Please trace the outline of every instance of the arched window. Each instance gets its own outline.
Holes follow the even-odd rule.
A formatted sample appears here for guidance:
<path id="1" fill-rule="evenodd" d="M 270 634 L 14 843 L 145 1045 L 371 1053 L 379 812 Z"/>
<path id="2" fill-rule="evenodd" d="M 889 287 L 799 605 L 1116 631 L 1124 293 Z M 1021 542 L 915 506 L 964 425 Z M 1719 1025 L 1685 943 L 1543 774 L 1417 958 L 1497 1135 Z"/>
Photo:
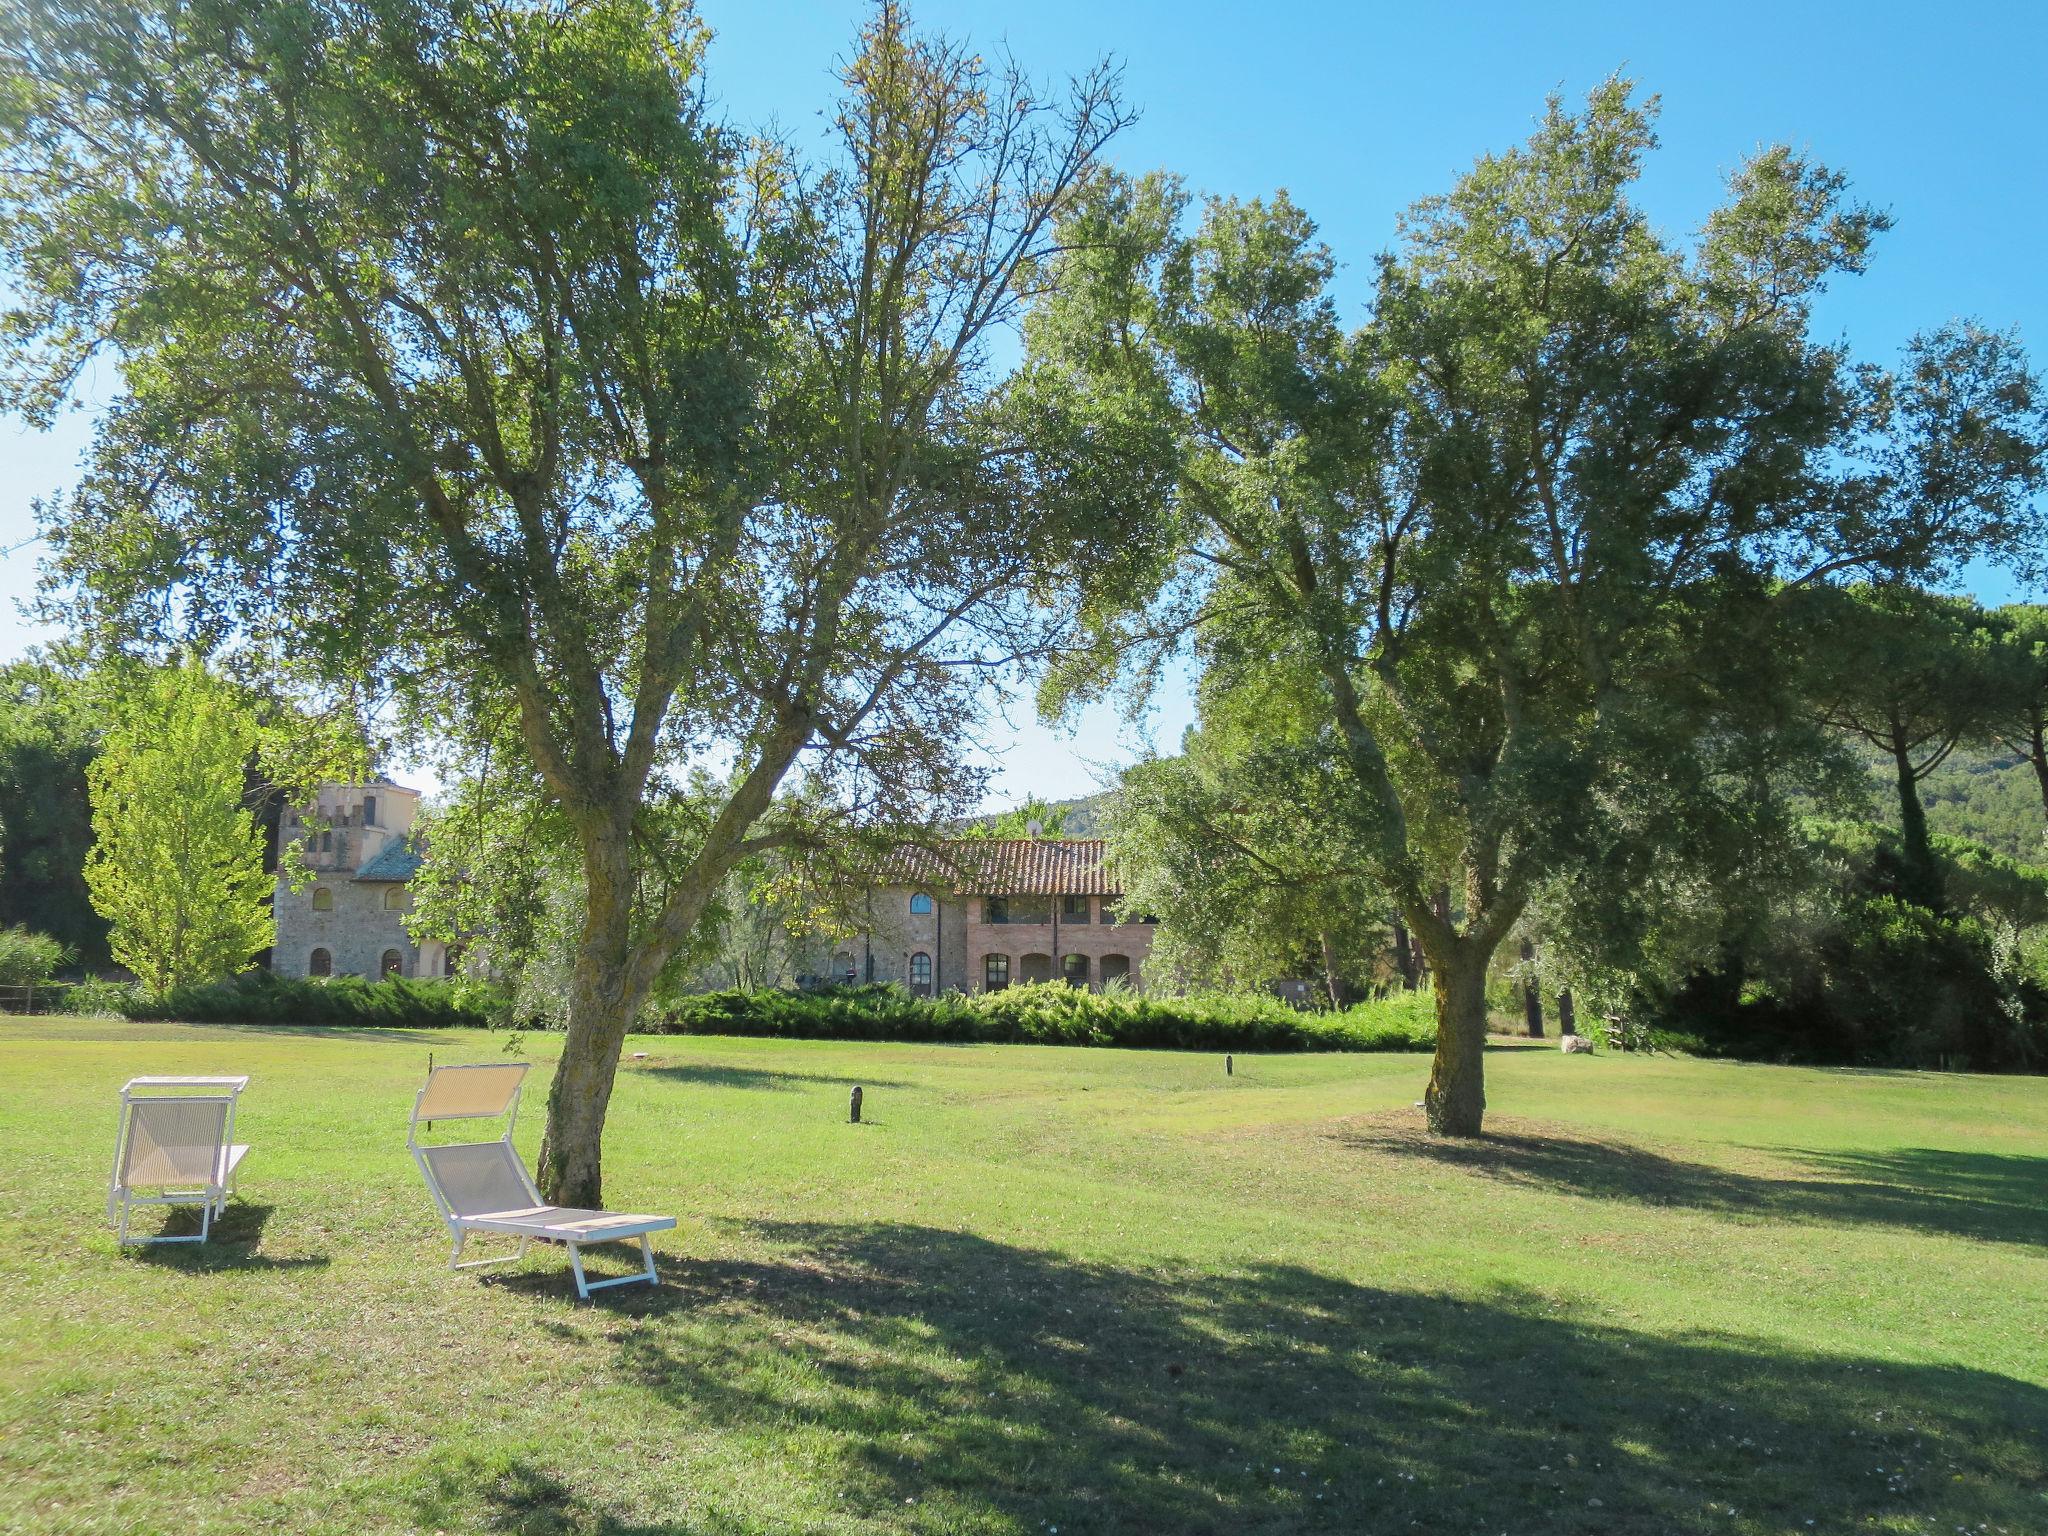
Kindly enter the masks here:
<path id="1" fill-rule="evenodd" d="M 1005 989 L 1009 983 L 1009 956 L 1000 954 L 990 954 L 984 960 L 984 991 L 997 991 Z"/>
<path id="2" fill-rule="evenodd" d="M 930 997 L 932 989 L 932 966 L 931 955 L 921 951 L 911 954 L 909 965 L 909 988 L 915 997 Z"/>
<path id="3" fill-rule="evenodd" d="M 362 818 L 363 826 L 376 826 L 376 800 L 374 796 L 365 795 L 363 803 Z"/>
<path id="4" fill-rule="evenodd" d="M 1021 956 L 1019 967 L 1019 979 L 1022 984 L 1032 984 L 1048 982 L 1053 979 L 1054 973 L 1052 956 L 1041 953 L 1032 953 Z"/>
<path id="5" fill-rule="evenodd" d="M 405 887 L 394 885 L 386 889 L 383 899 L 383 906 L 385 910 L 401 911 L 405 909 L 406 901 Z"/>
<path id="6" fill-rule="evenodd" d="M 311 909 L 316 912 L 332 912 L 334 903 L 333 892 L 327 887 L 314 887 L 311 898 Z"/>
<path id="7" fill-rule="evenodd" d="M 403 975 L 403 955 L 398 949 L 388 949 L 383 953 L 380 964 L 380 977 L 385 978 L 399 977 Z"/>
<path id="8" fill-rule="evenodd" d="M 1062 975 L 1065 982 L 1071 987 L 1086 988 L 1089 982 L 1089 958 L 1083 954 L 1067 954 L 1062 959 Z"/>
<path id="9" fill-rule="evenodd" d="M 463 953 L 461 944 L 452 944 L 447 947 L 444 957 L 444 975 L 451 977 L 458 976 Z"/>
<path id="10" fill-rule="evenodd" d="M 329 977 L 333 975 L 331 951 L 323 947 L 317 947 L 312 950 L 309 958 L 307 974 L 312 977 Z"/>
<path id="11" fill-rule="evenodd" d="M 320 832 L 319 851 L 324 852 L 333 852 L 333 834 L 331 829 L 327 829 Z"/>
<path id="12" fill-rule="evenodd" d="M 1098 963 L 1098 981 L 1103 990 L 1108 990 L 1114 985 L 1129 986 L 1131 967 L 1129 957 L 1119 954 L 1103 955 Z"/>
<path id="13" fill-rule="evenodd" d="M 909 909 L 912 915 L 929 915 L 933 910 L 934 905 L 933 898 L 926 892 L 916 892 L 910 899 Z"/>

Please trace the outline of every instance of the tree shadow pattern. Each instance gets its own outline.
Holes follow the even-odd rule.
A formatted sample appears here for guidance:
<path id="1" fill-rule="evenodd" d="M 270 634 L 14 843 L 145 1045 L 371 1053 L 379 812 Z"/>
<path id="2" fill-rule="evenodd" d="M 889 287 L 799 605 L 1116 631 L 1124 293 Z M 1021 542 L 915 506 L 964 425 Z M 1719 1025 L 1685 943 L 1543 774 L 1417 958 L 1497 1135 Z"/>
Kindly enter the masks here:
<path id="1" fill-rule="evenodd" d="M 1674 1158 L 1630 1144 L 1579 1136 L 1490 1129 L 1484 1140 L 1452 1140 L 1404 1128 L 1350 1128 L 1329 1134 L 1327 1139 L 1353 1152 L 1434 1163 L 1502 1182 L 1587 1197 L 1798 1221 L 1885 1227 L 2008 1243 L 2048 1247 L 2048 1158 L 1914 1148 L 1868 1153 L 1794 1151 L 1787 1156 L 1820 1177 L 1767 1177 Z"/>
<path id="2" fill-rule="evenodd" d="M 1088 1263 L 953 1231 L 909 1225 L 772 1224 L 751 1229 L 785 1257 L 763 1262 L 689 1261 L 670 1267 L 661 1290 L 616 1292 L 594 1334 L 617 1352 L 617 1369 L 676 1415 L 683 1432 L 801 1440 L 815 1476 L 823 1436 L 847 1527 L 956 1532 L 1512 1532 L 1519 1536 L 1922 1529 L 2041 1529 L 2048 1521 L 2048 1391 L 1991 1373 L 1804 1354 L 1733 1336 L 1653 1337 L 1558 1312 L 1539 1298 L 1506 1290 L 1477 1301 L 1360 1286 L 1296 1266 L 1262 1263 L 1231 1274 L 1149 1272 Z M 496 1479 L 496 1529 L 533 1532 L 633 1530 L 583 1492 L 536 1504 L 531 1490 L 575 1473 L 525 1467 Z M 707 1529 L 786 1529 L 727 1513 Z"/>
<path id="3" fill-rule="evenodd" d="M 691 1063 L 672 1063 L 657 1060 L 646 1063 L 629 1063 L 631 1070 L 681 1085 L 750 1090 L 797 1091 L 820 1085 L 847 1087 L 858 1085 L 871 1089 L 879 1087 L 894 1088 L 911 1086 L 902 1080 L 867 1076 L 853 1076 Z"/>
<path id="4" fill-rule="evenodd" d="M 257 1251 L 263 1232 L 276 1207 L 230 1198 L 223 1215 L 212 1223 L 205 1243 L 157 1243 L 126 1246 L 121 1255 L 135 1261 L 194 1272 L 212 1272 L 230 1270 L 283 1270 L 326 1267 L 330 1261 L 325 1253 L 274 1258 Z M 201 1215 L 198 1207 L 168 1206 L 160 1233 L 138 1235 L 174 1237 L 196 1236 L 201 1229 Z"/>

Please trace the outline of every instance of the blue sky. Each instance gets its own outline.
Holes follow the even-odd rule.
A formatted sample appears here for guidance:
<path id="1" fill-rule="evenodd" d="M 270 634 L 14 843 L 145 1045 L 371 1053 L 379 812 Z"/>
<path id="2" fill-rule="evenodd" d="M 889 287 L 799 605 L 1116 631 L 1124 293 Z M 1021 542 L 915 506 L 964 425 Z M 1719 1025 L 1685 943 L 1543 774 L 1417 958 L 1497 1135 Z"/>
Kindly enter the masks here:
<path id="1" fill-rule="evenodd" d="M 1858 195 L 1895 215 L 1869 274 L 1830 293 L 1819 311 L 1823 333 L 1847 335 L 1861 356 L 1884 362 L 1911 333 L 1965 314 L 2019 331 L 2048 363 L 2048 173 L 2048 5 L 1776 2 L 1673 7 L 1640 4 L 1235 4 L 1121 0 L 1037 0 L 1030 5 L 924 0 L 918 18 L 988 48 L 1005 43 L 1034 73 L 1062 77 L 1107 54 L 1123 62 L 1128 94 L 1143 116 L 1115 151 L 1129 169 L 1173 168 L 1201 190 L 1248 197 L 1284 187 L 1318 220 L 1344 265 L 1342 296 L 1359 319 L 1372 256 L 1390 242 L 1399 209 L 1446 186 L 1479 153 L 1521 140 L 1553 88 L 1574 96 L 1618 70 L 1663 97 L 1662 141 L 1641 194 L 1652 214 L 1675 234 L 1693 230 L 1715 203 L 1723 175 L 1758 145 L 1784 140 L 1849 173 Z M 703 0 L 716 37 L 709 62 L 715 98 L 739 123 L 776 123 L 799 144 L 823 132 L 832 61 L 845 52 L 865 9 L 853 3 Z M 990 733 L 1003 752 L 992 802 L 1085 792 L 1145 744 L 1103 710 L 1068 735 L 1036 727 L 1022 699 Z M 0 549 L 32 536 L 31 499 L 67 483 L 90 426 L 83 412 L 41 437 L 0 420 Z M 38 637 L 12 606 L 32 586 L 36 547 L 0 559 L 0 656 L 16 654 Z M 1178 695 L 1155 709 L 1150 736 L 1170 749 L 1190 713 Z M 1975 583 L 1989 600 L 2015 595 L 1995 572 Z"/>

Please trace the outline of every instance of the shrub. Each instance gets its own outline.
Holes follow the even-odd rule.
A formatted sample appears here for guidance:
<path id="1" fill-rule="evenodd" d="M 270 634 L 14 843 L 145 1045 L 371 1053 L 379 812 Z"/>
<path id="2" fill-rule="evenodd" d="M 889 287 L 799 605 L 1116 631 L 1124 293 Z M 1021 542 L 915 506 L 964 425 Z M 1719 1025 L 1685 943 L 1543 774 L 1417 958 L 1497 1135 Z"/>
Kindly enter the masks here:
<path id="1" fill-rule="evenodd" d="M 287 978 L 252 970 L 228 982 L 178 987 L 159 1000 L 149 1000 L 134 992 L 117 1010 L 128 1019 L 263 1025 L 317 1025 L 404 1028 L 495 1027 L 510 1020 L 503 995 L 483 982 L 428 979 L 338 977 L 329 979 Z"/>
<path id="2" fill-rule="evenodd" d="M 94 1018 L 128 1018 L 140 1004 L 143 996 L 140 988 L 134 984 L 95 977 L 88 978 L 66 989 L 62 1002 L 63 1011 L 75 1015 Z"/>
<path id="3" fill-rule="evenodd" d="M 914 1042 L 1017 1043 L 1254 1052 L 1420 1050 L 1434 1048 L 1434 1007 L 1426 993 L 1404 994 L 1331 1013 L 1306 1013 L 1264 996 L 1226 995 L 1160 998 L 1125 992 L 1094 993 L 1054 982 L 1016 986 L 998 992 L 919 999 L 893 983 L 835 987 L 812 992 L 724 991 L 684 997 L 642 1027 L 655 1033 Z"/>
<path id="4" fill-rule="evenodd" d="M 41 986 L 49 982 L 59 968 L 70 961 L 72 953 L 68 947 L 53 937 L 19 926 L 0 929 L 0 986 L 15 987 Z"/>

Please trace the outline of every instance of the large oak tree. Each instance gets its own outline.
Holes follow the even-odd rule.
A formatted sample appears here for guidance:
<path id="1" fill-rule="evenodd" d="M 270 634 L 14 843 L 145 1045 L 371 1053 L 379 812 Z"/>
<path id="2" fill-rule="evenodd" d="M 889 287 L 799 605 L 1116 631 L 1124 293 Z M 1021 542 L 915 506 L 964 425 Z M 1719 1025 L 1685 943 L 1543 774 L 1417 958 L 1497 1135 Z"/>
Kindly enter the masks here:
<path id="1" fill-rule="evenodd" d="M 903 818 L 960 790 L 978 690 L 1046 636 L 1027 590 L 1060 569 L 1114 568 L 1123 545 L 1113 516 L 1060 522 L 1059 464 L 1040 471 L 1004 421 L 987 344 L 1036 290 L 1058 214 L 1124 118 L 1108 70 L 1049 91 L 880 7 L 850 53 L 823 150 L 807 156 L 726 130 L 707 112 L 703 28 L 677 0 L 94 0 L 57 7 L 12 0 L 0 10 L 0 241 L 15 302 L 5 324 L 8 403 L 48 420 L 89 358 L 111 354 L 122 380 L 76 492 L 50 508 L 57 584 L 94 635 L 235 645 L 328 680 L 368 675 L 449 734 L 509 752 L 566 825 L 585 889 L 565 1044 L 550 1100 L 540 1183 L 557 1202 L 598 1202 L 602 1127 L 624 1030 L 734 864 L 787 838 L 777 795 L 801 780 L 805 804 Z"/>

